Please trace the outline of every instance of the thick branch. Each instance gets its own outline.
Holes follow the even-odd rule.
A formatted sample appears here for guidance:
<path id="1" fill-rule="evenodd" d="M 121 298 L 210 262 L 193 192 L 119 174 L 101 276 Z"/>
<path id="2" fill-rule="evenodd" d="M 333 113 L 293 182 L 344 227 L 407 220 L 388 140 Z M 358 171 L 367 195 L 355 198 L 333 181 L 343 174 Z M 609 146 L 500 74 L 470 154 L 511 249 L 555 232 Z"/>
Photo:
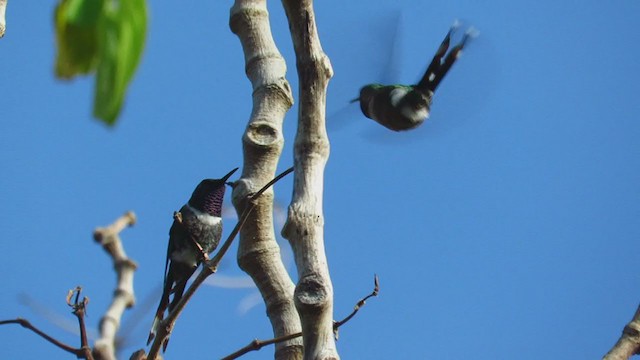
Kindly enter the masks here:
<path id="1" fill-rule="evenodd" d="M 6 23 L 5 16 L 6 8 L 8 1 L 9 0 L 0 0 L 0 37 L 1 39 L 4 35 L 6 28 Z"/>
<path id="2" fill-rule="evenodd" d="M 295 292 L 294 300 L 302 322 L 304 356 L 306 360 L 339 359 L 333 336 L 333 291 L 325 254 L 323 228 L 324 222 L 322 210 L 324 169 L 329 155 L 329 143 L 325 126 L 326 88 L 332 73 L 331 65 L 320 44 L 311 0 L 282 0 L 288 19 L 296 55 L 299 80 L 299 112 L 298 127 L 294 147 L 294 160 L 295 172 L 293 198 L 288 210 L 288 218 L 282 233 L 291 243 L 295 256 L 299 279 Z"/>
<path id="3" fill-rule="evenodd" d="M 283 146 L 282 125 L 285 114 L 292 105 L 293 100 L 289 84 L 286 79 L 286 65 L 273 40 L 270 27 L 269 18 L 265 0 L 237 0 L 230 11 L 230 29 L 238 36 L 244 51 L 246 73 L 253 87 L 253 109 L 243 139 L 244 164 L 241 179 L 234 184 L 233 203 L 240 215 L 248 204 L 243 202 L 246 194 L 254 191 L 271 178 L 275 172 Z M 281 260 L 279 247 L 275 238 L 273 215 L 273 191 L 270 190 L 257 200 L 254 211 L 240 232 L 238 263 L 241 269 L 251 276 L 261 293 L 266 305 L 267 313 L 272 325 L 274 336 L 279 336 L 300 331 L 300 322 L 293 300 L 294 285 L 289 277 Z M 303 356 L 300 338 L 292 341 L 279 343 L 276 347 L 275 359 L 299 359 Z"/>
<path id="4" fill-rule="evenodd" d="M 634 314 L 633 318 L 624 328 L 621 336 L 617 342 L 612 348 L 603 358 L 605 360 L 619 360 L 628 359 L 637 354 L 640 354 L 640 305 Z"/>
<path id="5" fill-rule="evenodd" d="M 136 218 L 134 212 L 128 212 L 106 228 L 97 228 L 94 232 L 94 238 L 112 258 L 117 277 L 117 283 L 110 306 L 101 319 L 99 328 L 100 332 L 100 336 L 96 341 L 94 345 L 93 354 L 96 359 L 103 359 L 116 360 L 115 338 L 117 331 L 120 325 L 120 321 L 125 310 L 134 306 L 135 300 L 133 278 L 137 266 L 135 262 L 128 258 L 124 250 L 119 234 L 124 228 L 135 224 Z"/>

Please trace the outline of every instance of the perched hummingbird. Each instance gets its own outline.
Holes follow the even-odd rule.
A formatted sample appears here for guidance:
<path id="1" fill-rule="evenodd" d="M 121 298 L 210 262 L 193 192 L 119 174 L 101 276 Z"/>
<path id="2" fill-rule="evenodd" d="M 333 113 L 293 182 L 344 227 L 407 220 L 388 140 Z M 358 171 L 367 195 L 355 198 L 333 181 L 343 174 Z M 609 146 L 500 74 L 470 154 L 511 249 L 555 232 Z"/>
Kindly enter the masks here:
<path id="1" fill-rule="evenodd" d="M 165 311 L 168 307 L 169 314 L 173 310 L 183 295 L 187 282 L 204 258 L 218 246 L 222 233 L 222 224 L 221 213 L 226 181 L 239 168 L 235 168 L 220 179 L 205 179 L 199 183 L 188 202 L 178 212 L 174 213 L 174 221 L 169 232 L 169 240 L 166 259 L 163 291 L 148 339 L 147 345 L 152 341 L 156 334 L 159 323 L 163 320 Z M 168 338 L 163 344 L 163 352 L 167 348 Z M 170 303 L 169 299 L 170 294 L 174 294 Z"/>
<path id="2" fill-rule="evenodd" d="M 394 131 L 401 131 L 413 129 L 420 125 L 428 118 L 433 96 L 436 89 L 453 64 L 461 54 L 462 50 L 469 38 L 475 36 L 476 32 L 472 29 L 466 31 L 461 41 L 447 54 L 452 34 L 459 26 L 456 22 L 448 32 L 419 83 L 415 85 L 392 85 L 370 84 L 361 88 L 359 97 L 352 100 L 351 103 L 359 101 L 361 110 L 365 116 Z"/>

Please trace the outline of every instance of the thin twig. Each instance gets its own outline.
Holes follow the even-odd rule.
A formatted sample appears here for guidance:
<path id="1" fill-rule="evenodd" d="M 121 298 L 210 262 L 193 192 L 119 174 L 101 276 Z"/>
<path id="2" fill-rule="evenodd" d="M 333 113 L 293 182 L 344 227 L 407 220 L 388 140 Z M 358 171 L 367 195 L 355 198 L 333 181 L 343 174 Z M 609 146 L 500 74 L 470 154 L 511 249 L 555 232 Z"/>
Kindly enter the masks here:
<path id="1" fill-rule="evenodd" d="M 263 340 L 255 339 L 244 347 L 233 353 L 222 358 L 222 360 L 232 360 L 240 357 L 249 352 L 260 350 L 262 347 L 296 338 L 302 336 L 302 332 L 291 334 L 267 340 Z M 366 304 L 366 300 L 379 294 L 379 283 L 377 275 L 374 275 L 374 290 L 369 294 L 357 302 L 351 314 L 350 314 L 342 320 L 338 321 L 334 321 L 333 328 L 334 334 L 337 340 L 338 334 L 338 329 L 353 318 L 360 309 Z"/>
<path id="2" fill-rule="evenodd" d="M 347 317 L 340 321 L 334 322 L 334 335 L 337 341 L 338 337 L 338 328 L 353 318 L 360 309 L 360 308 L 366 304 L 366 300 L 379 294 L 379 281 L 378 277 L 374 273 L 374 287 L 373 291 L 362 299 L 358 301 L 358 302 L 355 306 L 353 311 Z"/>
<path id="3" fill-rule="evenodd" d="M 114 261 L 114 265 L 119 276 L 119 285 L 114 298 L 123 297 L 127 297 L 127 307 L 133 306 L 133 293 L 125 291 L 127 287 L 120 284 L 122 282 L 129 282 L 124 278 L 130 278 L 122 275 L 125 273 L 124 268 L 132 268 L 131 273 L 135 268 L 135 263 L 128 259 L 123 249 L 118 234 L 126 227 L 135 224 L 135 216 L 132 212 L 128 212 L 109 226 L 105 228 L 98 228 L 94 233 L 94 239 L 102 245 L 106 252 L 110 254 Z M 78 318 L 81 342 L 81 348 L 74 348 L 57 340 L 35 327 L 27 320 L 20 318 L 13 320 L 0 321 L 0 325 L 9 324 L 18 324 L 31 330 L 56 346 L 81 358 L 92 360 L 95 358 L 89 345 L 85 320 L 86 308 L 89 300 L 86 296 L 80 300 L 81 287 L 78 286 L 68 292 L 66 299 L 67 304 L 72 308 L 72 313 Z M 105 318 L 108 318 L 114 321 L 120 320 L 109 310 L 101 322 L 101 334 L 104 338 Z M 108 358 L 99 353 L 95 356 L 100 359 Z"/>
<path id="4" fill-rule="evenodd" d="M 230 247 L 235 237 L 248 217 L 249 213 L 253 210 L 254 204 L 252 201 L 260 196 L 269 188 L 274 184 L 285 176 L 294 171 L 294 167 L 290 167 L 270 181 L 254 194 L 250 194 L 246 197 L 249 202 L 249 206 L 245 208 L 240 218 L 242 223 L 239 222 L 233 230 L 231 234 L 214 257 L 209 262 L 205 263 L 205 267 L 213 267 L 213 273 L 217 267 L 217 265 Z"/>
<path id="5" fill-rule="evenodd" d="M 22 318 L 17 318 L 10 320 L 4 320 L 0 321 L 0 325 L 11 324 L 17 324 L 32 331 L 59 348 L 66 351 L 79 357 L 84 355 L 82 349 L 78 349 L 68 345 L 52 337 L 44 332 L 33 325 L 27 320 Z"/>
<path id="6" fill-rule="evenodd" d="M 258 197 L 279 180 L 293 171 L 293 166 L 273 179 L 255 193 L 247 196 L 249 203 L 239 218 L 238 222 L 214 257 L 203 263 L 203 268 L 185 292 L 180 300 L 176 305 L 172 312 L 169 313 L 166 319 L 162 320 L 158 327 L 158 331 L 149 351 L 147 358 L 151 360 L 156 359 L 160 349 L 166 338 L 170 335 L 178 317 L 199 286 L 205 281 L 207 277 L 216 272 L 219 263 L 231 245 L 241 228 L 253 209 L 254 205 L 252 201 Z"/>
<path id="7" fill-rule="evenodd" d="M 77 318 L 79 323 L 81 342 L 81 347 L 80 349 L 82 357 L 89 360 L 93 360 L 91 349 L 88 344 L 85 321 L 84 322 L 84 317 L 86 313 L 86 306 L 90 300 L 86 297 L 83 297 L 82 301 L 80 301 L 80 296 L 82 289 L 79 285 L 74 289 L 69 290 L 66 300 L 68 305 L 73 309 L 72 312 Z M 72 302 L 71 300 L 73 297 L 75 293 L 75 300 Z"/>

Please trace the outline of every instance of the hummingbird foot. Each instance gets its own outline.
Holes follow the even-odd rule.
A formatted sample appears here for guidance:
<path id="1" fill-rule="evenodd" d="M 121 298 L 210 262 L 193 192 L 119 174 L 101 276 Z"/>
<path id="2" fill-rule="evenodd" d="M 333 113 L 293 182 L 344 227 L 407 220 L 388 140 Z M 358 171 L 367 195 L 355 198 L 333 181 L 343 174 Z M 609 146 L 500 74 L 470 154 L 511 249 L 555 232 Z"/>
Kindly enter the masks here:
<path id="1" fill-rule="evenodd" d="M 200 244 L 191 236 L 190 238 L 198 250 L 200 254 L 200 263 L 206 262 L 209 260 L 209 256 L 208 255 L 204 250 Z"/>
<path id="2" fill-rule="evenodd" d="M 209 257 L 202 247 L 193 237 L 194 236 L 189 236 L 189 237 L 196 248 L 200 253 L 200 260 L 201 262 L 210 260 L 209 259 Z M 181 226 L 184 227 L 183 219 L 182 217 L 182 213 L 178 211 L 174 211 L 173 217 L 176 222 Z"/>

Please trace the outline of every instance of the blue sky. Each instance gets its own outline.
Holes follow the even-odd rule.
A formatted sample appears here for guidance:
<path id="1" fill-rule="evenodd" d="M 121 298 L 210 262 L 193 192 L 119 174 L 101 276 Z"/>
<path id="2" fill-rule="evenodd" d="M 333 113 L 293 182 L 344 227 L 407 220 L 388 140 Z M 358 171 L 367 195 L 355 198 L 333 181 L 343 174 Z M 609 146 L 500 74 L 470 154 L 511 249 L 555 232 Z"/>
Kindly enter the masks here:
<path id="1" fill-rule="evenodd" d="M 393 7 L 385 2 L 332 0 L 315 4 L 321 40 L 336 72 L 329 86 L 328 113 L 341 113 L 328 120 L 336 129 L 330 132 L 331 150 L 325 181 L 326 247 L 334 286 L 336 319 L 348 314 L 357 300 L 371 290 L 373 273 L 380 276 L 381 293 L 341 330 L 337 348 L 344 359 L 410 358 L 481 359 L 599 358 L 611 347 L 636 309 L 640 296 L 640 274 L 634 270 L 640 248 L 640 141 L 640 77 L 637 22 L 640 6 L 637 1 L 538 1 L 406 1 Z M 94 80 L 80 79 L 67 84 L 53 79 L 54 42 L 52 20 L 54 2 L 11 2 L 7 10 L 7 34 L 0 41 L 0 126 L 0 221 L 4 235 L 0 266 L 3 275 L 0 319 L 23 316 L 70 345 L 80 341 L 23 303 L 25 295 L 75 324 L 64 301 L 67 290 L 81 284 L 90 300 L 88 323 L 95 327 L 112 294 L 114 279 L 110 261 L 92 241 L 91 231 L 131 209 L 139 216 L 138 225 L 122 233 L 128 255 L 138 262 L 136 288 L 142 319 L 132 333 L 126 355 L 143 346 L 157 301 L 172 212 L 180 208 L 201 178 L 216 177 L 241 164 L 241 136 L 251 109 L 251 87 L 244 74 L 244 60 L 238 39 L 228 30 L 229 1 L 209 1 L 183 5 L 152 3 L 147 48 L 117 127 L 110 129 L 90 118 Z M 392 51 L 393 67 L 386 75 L 408 84 L 418 80 L 454 18 L 476 26 L 482 34 L 470 44 L 436 93 L 430 120 L 411 134 L 385 132 L 353 108 L 340 111 L 365 83 L 379 81 Z M 220 358 L 254 339 L 271 337 L 263 304 L 241 312 L 241 304 L 256 293 L 254 289 L 201 288 L 177 324 L 166 358 Z M 44 341 L 18 327 L 2 327 L 0 358 L 71 358 Z M 269 2 L 276 43 L 288 62 L 288 77 L 297 98 L 295 60 L 280 2 Z M 285 122 L 285 144 L 280 170 L 291 166 L 296 107 Z M 291 178 L 276 185 L 276 198 L 286 206 L 291 194 Z M 386 34 L 396 26 L 388 21 L 401 9 L 400 36 L 395 47 Z M 219 275 L 242 276 L 229 255 Z M 272 347 L 244 357 L 248 359 L 272 358 Z"/>

